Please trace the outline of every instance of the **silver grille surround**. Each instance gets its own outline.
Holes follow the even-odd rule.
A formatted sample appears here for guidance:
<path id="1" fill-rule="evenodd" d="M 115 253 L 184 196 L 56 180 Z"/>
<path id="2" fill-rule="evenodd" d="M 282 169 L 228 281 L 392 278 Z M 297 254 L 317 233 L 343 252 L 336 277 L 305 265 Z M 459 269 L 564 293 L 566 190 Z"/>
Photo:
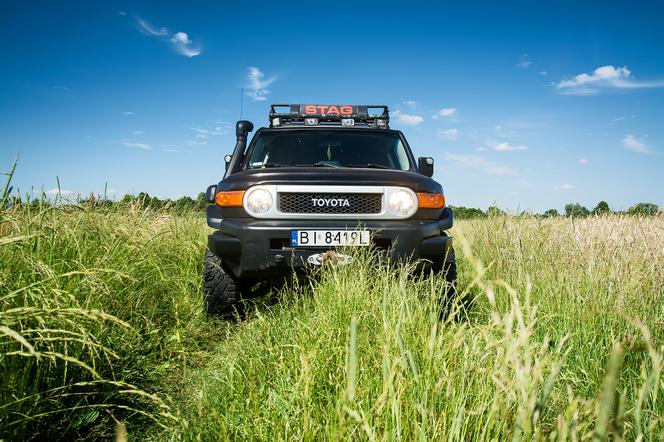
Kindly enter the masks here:
<path id="1" fill-rule="evenodd" d="M 260 219 L 313 219 L 330 220 L 349 219 L 353 220 L 376 219 L 388 219 L 395 220 L 409 218 L 396 215 L 387 209 L 387 202 L 391 194 L 397 191 L 402 190 L 411 194 L 417 204 L 417 195 L 409 188 L 398 186 L 346 186 L 324 185 L 257 185 L 249 188 L 261 188 L 267 190 L 272 195 L 274 203 L 269 211 L 261 215 L 253 214 L 247 211 L 252 217 Z M 376 213 L 302 213 L 280 212 L 280 193 L 326 194 L 332 196 L 343 194 L 381 194 L 380 211 Z M 243 204 L 246 210 L 246 192 Z"/>

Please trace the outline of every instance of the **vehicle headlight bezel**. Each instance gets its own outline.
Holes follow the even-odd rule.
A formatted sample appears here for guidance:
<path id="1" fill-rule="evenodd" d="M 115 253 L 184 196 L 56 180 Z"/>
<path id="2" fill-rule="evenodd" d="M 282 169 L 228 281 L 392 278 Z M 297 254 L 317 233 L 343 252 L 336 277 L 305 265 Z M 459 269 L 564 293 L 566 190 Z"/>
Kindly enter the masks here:
<path id="1" fill-rule="evenodd" d="M 409 189 L 403 188 L 399 188 L 387 195 L 387 209 L 392 215 L 403 219 L 408 218 L 415 214 L 418 208 L 418 199 L 415 193 Z"/>
<path id="2" fill-rule="evenodd" d="M 256 186 L 250 188 L 245 192 L 243 204 L 245 210 L 252 216 L 264 216 L 271 210 L 274 205 L 275 198 L 270 190 L 262 186 Z"/>

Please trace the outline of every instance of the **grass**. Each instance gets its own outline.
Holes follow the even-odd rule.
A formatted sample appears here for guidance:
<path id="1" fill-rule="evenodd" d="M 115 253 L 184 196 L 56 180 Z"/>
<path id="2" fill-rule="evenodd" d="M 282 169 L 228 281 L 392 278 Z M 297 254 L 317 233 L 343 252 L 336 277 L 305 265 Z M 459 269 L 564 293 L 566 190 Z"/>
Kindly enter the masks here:
<path id="1" fill-rule="evenodd" d="M 454 232 L 462 293 L 474 301 L 468 312 L 439 322 L 436 302 L 445 285 L 441 278 L 415 281 L 403 266 L 396 269 L 374 264 L 361 255 L 353 265 L 319 270 L 313 278 L 298 282 L 252 305 L 248 317 L 240 321 L 220 321 L 203 315 L 200 288 L 203 251 L 208 230 L 200 213 L 143 210 L 137 206 L 101 207 L 82 204 L 59 207 L 24 206 L 0 212 L 0 439 L 101 439 L 118 435 L 134 440 L 309 440 L 332 439 L 383 440 L 510 440 L 535 439 L 568 440 L 661 440 L 664 436 L 664 377 L 661 372 L 664 347 L 664 217 L 609 216 L 576 220 L 562 218 L 498 217 L 457 223 Z"/>

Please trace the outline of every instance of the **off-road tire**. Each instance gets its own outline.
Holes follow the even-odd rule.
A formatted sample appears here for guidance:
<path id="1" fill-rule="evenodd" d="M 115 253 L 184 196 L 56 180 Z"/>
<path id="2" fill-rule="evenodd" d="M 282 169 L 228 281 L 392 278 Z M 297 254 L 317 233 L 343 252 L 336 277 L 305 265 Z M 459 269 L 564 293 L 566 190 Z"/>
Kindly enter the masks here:
<path id="1" fill-rule="evenodd" d="M 242 292 L 239 283 L 224 270 L 222 260 L 217 256 L 208 250 L 206 250 L 204 259 L 203 280 L 203 297 L 205 308 L 208 314 L 216 316 L 222 316 L 234 313 L 242 300 Z"/>
<path id="2" fill-rule="evenodd" d="M 457 268 L 454 251 L 452 248 L 448 252 L 442 267 L 443 274 L 447 283 L 445 293 L 445 297 L 447 302 L 453 302 L 457 295 Z"/>
<path id="3" fill-rule="evenodd" d="M 433 274 L 441 275 L 445 278 L 446 284 L 440 300 L 440 306 L 441 310 L 440 315 L 442 319 L 446 318 L 455 308 L 454 305 L 458 295 L 457 288 L 457 268 L 454 251 L 453 249 L 449 249 L 447 255 L 438 261 L 434 261 L 431 269 Z M 462 304 L 461 308 L 465 310 L 466 306 Z"/>

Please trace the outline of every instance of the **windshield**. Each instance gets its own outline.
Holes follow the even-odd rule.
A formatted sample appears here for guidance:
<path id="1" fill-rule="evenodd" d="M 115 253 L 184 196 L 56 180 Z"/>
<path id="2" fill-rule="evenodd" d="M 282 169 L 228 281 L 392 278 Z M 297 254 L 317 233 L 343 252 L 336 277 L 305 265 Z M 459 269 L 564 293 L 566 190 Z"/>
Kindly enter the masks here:
<path id="1" fill-rule="evenodd" d="M 286 167 L 310 166 L 321 167 L 360 167 L 410 170 L 409 156 L 397 132 L 376 132 L 353 129 L 349 130 L 332 129 L 298 130 L 289 130 L 264 131 L 257 133 L 253 143 L 253 147 L 249 153 L 245 168 Z"/>

